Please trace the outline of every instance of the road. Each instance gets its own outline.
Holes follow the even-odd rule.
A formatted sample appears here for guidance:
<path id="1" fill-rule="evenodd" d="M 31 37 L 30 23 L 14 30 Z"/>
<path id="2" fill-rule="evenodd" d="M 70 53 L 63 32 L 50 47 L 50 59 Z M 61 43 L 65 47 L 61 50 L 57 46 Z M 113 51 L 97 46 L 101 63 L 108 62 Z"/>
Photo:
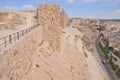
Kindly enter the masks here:
<path id="1" fill-rule="evenodd" d="M 111 68 L 108 62 L 104 63 L 103 65 L 107 73 L 110 80 L 117 80 L 116 75 L 115 77 L 114 73 Z M 97 38 L 96 38 L 95 42 L 95 46 L 97 50 L 99 56 L 101 60 L 102 63 L 102 60 L 108 61 L 107 60 L 99 45 L 100 34 Z"/>

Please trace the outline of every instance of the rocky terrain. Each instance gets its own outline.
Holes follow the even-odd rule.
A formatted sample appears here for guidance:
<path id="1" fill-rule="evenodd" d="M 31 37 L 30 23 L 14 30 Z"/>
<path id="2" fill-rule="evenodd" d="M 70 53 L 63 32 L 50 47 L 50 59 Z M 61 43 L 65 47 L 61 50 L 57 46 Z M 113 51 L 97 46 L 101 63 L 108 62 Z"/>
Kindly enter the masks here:
<path id="1" fill-rule="evenodd" d="M 75 22 L 69 22 L 72 20 L 67 19 L 67 16 L 64 11 L 64 14 L 60 12 L 60 6 L 57 4 L 43 4 L 41 5 L 40 5 L 37 12 L 38 16 L 38 20 L 39 26 L 17 43 L 10 48 L 2 51 L 0 51 L 0 80 L 109 80 L 107 75 L 100 61 L 95 48 L 94 45 L 94 41 L 98 33 L 96 29 L 97 28 L 92 27 L 84 22 L 83 22 L 86 26 L 77 25 L 77 24 L 81 24 L 81 22 L 76 23 L 76 27 L 74 23 Z M 27 20 L 29 24 L 33 25 L 35 23 L 31 23 L 31 19 Z M 62 22 L 60 21 L 64 20 L 67 22 Z M 29 15 L 29 19 L 31 16 L 33 15 Z M 64 19 L 63 15 L 66 15 Z M 26 25 L 29 26 L 31 25 Z"/>

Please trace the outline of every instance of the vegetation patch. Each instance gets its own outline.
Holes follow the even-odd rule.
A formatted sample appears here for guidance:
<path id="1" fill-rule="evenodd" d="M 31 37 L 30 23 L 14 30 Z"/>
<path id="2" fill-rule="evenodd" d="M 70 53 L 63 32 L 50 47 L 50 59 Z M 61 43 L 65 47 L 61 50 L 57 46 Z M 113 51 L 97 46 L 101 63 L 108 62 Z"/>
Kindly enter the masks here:
<path id="1" fill-rule="evenodd" d="M 111 53 L 109 56 L 110 51 L 114 52 L 113 51 L 113 48 L 111 47 L 105 46 L 107 47 L 103 47 L 99 41 L 99 45 L 102 50 L 104 53 L 106 57 L 109 61 L 109 63 L 113 71 L 116 72 L 116 77 L 117 75 L 119 79 L 120 77 L 120 70 L 119 65 L 117 65 L 113 62 L 114 61 L 112 60 L 117 61 L 117 58 L 113 57 Z M 116 51 L 116 53 L 117 53 L 117 52 Z M 115 53 L 115 55 L 116 55 L 116 54 Z M 118 56 L 118 55 L 117 54 L 117 56 Z"/>
<path id="2" fill-rule="evenodd" d="M 101 48 L 105 55 L 107 59 L 109 59 L 109 55 L 108 55 L 110 51 L 109 52 L 109 47 L 102 47 L 101 43 L 99 43 L 100 48 Z"/>
<path id="3" fill-rule="evenodd" d="M 115 64 L 112 60 L 113 59 L 117 60 L 115 58 L 114 59 L 112 55 L 109 56 L 110 50 L 109 52 L 109 47 L 102 47 L 102 46 L 99 42 L 100 47 L 104 53 L 107 59 L 109 59 L 109 63 L 110 63 L 112 69 L 115 71 L 119 68 L 119 66 Z"/>
<path id="4" fill-rule="evenodd" d="M 113 57 L 114 61 L 117 61 L 117 58 Z"/>
<path id="5" fill-rule="evenodd" d="M 109 62 L 111 66 L 111 67 L 115 72 L 119 67 L 119 66 L 115 64 L 114 63 L 111 58 L 109 61 Z"/>
<path id="6" fill-rule="evenodd" d="M 116 73 L 116 74 L 120 79 L 120 67 Z"/>

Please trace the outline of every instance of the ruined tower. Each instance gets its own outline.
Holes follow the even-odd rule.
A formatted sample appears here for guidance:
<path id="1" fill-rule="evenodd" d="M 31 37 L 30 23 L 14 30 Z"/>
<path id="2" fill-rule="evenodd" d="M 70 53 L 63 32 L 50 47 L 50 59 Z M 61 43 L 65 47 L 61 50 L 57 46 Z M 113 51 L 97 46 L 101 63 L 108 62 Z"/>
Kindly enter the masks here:
<path id="1" fill-rule="evenodd" d="M 63 28 L 67 28 L 68 26 L 69 19 L 65 11 L 63 10 L 65 9 L 62 9 L 61 14 L 61 27 Z"/>
<path id="2" fill-rule="evenodd" d="M 41 25 L 43 30 L 42 29 L 43 33 L 43 39 L 49 43 L 50 43 L 50 44 L 55 50 L 59 50 L 60 48 L 60 38 L 61 40 L 60 35 L 61 37 L 60 33 L 62 28 L 61 27 L 61 19 L 60 10 L 60 6 L 57 4 L 43 4 L 39 6 L 38 11 L 38 21 L 40 25 Z"/>

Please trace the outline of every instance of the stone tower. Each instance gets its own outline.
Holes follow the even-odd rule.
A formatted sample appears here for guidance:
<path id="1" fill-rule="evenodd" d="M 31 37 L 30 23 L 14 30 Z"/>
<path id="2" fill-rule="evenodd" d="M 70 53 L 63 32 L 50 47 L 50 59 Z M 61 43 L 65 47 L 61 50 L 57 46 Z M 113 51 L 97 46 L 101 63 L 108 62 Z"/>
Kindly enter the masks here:
<path id="1" fill-rule="evenodd" d="M 61 40 L 60 36 L 62 35 L 60 35 L 62 27 L 61 29 L 61 19 L 60 10 L 60 6 L 57 4 L 41 4 L 38 9 L 37 12 L 38 10 L 38 20 L 39 24 L 43 27 L 42 30 L 43 28 L 42 32 L 43 30 L 43 39 L 48 42 L 49 42 L 51 46 L 52 46 L 54 50 L 60 50 L 60 38 Z"/>
<path id="2" fill-rule="evenodd" d="M 61 14 L 61 27 L 63 28 L 67 28 L 68 26 L 69 19 L 67 15 L 64 10 L 65 9 L 62 9 Z"/>

